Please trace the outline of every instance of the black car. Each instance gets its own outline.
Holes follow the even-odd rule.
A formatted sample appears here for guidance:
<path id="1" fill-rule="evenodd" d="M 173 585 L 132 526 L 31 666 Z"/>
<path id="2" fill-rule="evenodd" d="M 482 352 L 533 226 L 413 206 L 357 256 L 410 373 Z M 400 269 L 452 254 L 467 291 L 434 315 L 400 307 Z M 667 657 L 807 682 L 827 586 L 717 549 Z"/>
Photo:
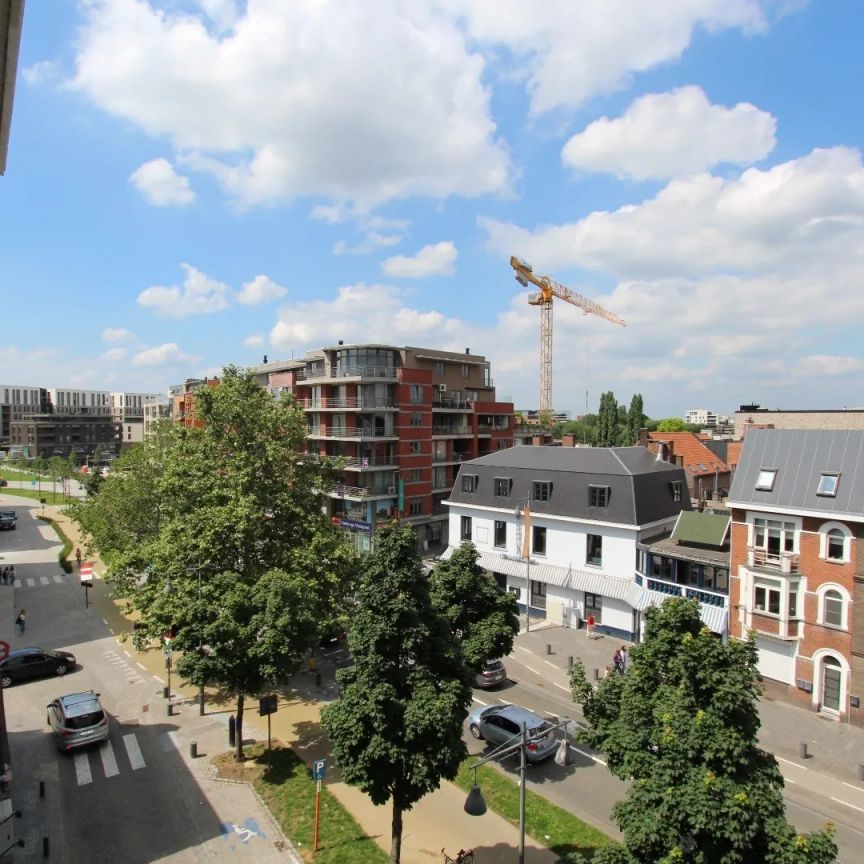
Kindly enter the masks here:
<path id="1" fill-rule="evenodd" d="M 43 676 L 54 675 L 62 676 L 76 667 L 76 659 L 71 653 L 64 651 L 57 651 L 38 648 L 24 648 L 12 650 L 4 660 L 0 661 L 0 687 L 7 688 L 16 682 Z"/>

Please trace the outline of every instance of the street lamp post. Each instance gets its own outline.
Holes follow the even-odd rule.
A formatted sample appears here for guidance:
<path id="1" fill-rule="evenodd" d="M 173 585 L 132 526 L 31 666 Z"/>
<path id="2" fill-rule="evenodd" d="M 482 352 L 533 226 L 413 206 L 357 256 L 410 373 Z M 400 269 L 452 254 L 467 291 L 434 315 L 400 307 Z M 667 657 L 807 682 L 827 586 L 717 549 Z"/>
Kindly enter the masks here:
<path id="1" fill-rule="evenodd" d="M 168 717 L 172 715 L 171 692 L 171 678 L 172 662 L 170 636 L 167 643 L 164 649 L 165 653 L 165 663 L 167 674 L 167 686 L 165 692 L 166 697 L 168 701 L 167 708 Z M 169 578 L 163 590 L 166 596 L 170 596 L 176 591 Z"/>
<path id="2" fill-rule="evenodd" d="M 520 754 L 519 826 L 518 864 L 524 864 L 525 860 L 526 769 L 527 765 L 526 751 L 528 740 L 527 727 L 523 722 L 518 740 L 514 744 L 506 743 L 488 755 L 481 758 L 470 767 L 474 772 L 474 781 L 465 802 L 464 809 L 469 815 L 482 816 L 487 812 L 487 807 L 479 786 L 477 782 L 476 769 L 487 762 L 497 760 L 513 754 L 518 750 Z M 573 721 L 565 720 L 550 727 L 549 733 L 563 727 L 564 733 L 554 758 L 556 763 L 563 766 L 570 764 L 569 746 L 567 736 L 567 725 Z"/>
<path id="3" fill-rule="evenodd" d="M 199 664 L 203 655 L 203 635 L 201 623 L 202 593 L 201 568 L 200 560 L 197 568 L 198 588 L 198 601 L 199 605 L 198 614 L 198 632 L 199 638 L 198 642 Z M 198 698 L 199 704 L 199 715 L 204 717 L 205 711 L 205 692 L 203 672 L 200 677 Z"/>

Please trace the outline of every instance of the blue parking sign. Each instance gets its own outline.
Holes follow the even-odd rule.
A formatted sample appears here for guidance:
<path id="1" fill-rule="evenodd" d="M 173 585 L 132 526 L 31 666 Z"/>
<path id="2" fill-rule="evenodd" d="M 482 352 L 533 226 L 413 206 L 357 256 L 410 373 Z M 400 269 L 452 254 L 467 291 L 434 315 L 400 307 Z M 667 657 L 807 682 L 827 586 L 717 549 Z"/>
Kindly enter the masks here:
<path id="1" fill-rule="evenodd" d="M 319 781 L 324 780 L 326 776 L 327 764 L 326 758 L 322 758 L 313 761 L 312 766 L 312 774 L 313 780 Z"/>

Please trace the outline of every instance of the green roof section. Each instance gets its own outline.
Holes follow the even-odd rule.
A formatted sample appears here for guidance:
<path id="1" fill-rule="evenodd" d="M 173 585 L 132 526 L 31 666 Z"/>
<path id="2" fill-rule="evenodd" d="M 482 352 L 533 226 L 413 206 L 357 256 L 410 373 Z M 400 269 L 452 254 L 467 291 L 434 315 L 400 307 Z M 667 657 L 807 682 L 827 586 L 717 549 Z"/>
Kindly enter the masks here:
<path id="1" fill-rule="evenodd" d="M 681 511 L 671 538 L 683 544 L 697 544 L 705 546 L 722 546 L 725 542 L 728 532 L 731 517 L 728 513 L 718 514 L 709 512 L 687 511 Z"/>

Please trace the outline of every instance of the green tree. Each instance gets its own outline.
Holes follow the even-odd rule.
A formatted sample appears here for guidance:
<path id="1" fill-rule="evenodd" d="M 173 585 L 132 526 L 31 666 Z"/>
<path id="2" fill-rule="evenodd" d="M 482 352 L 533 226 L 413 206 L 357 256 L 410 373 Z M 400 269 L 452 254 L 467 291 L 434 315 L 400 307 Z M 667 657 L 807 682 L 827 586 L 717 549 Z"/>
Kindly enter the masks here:
<path id="1" fill-rule="evenodd" d="M 95 498 L 100 492 L 104 478 L 101 467 L 95 464 L 91 464 L 89 471 L 84 477 L 83 484 L 86 494 L 88 498 Z"/>
<path id="2" fill-rule="evenodd" d="M 356 612 L 347 640 L 355 664 L 336 673 L 340 684 L 339 700 L 322 709 L 322 721 L 346 781 L 364 791 L 377 806 L 392 801 L 391 862 L 400 862 L 403 814 L 425 795 L 438 788 L 442 780 L 454 778 L 467 750 L 461 733 L 472 697 L 468 673 L 458 641 L 431 603 L 428 580 L 423 574 L 412 528 L 388 527 L 378 532 L 375 550 L 364 559 Z"/>
<path id="3" fill-rule="evenodd" d="M 605 753 L 609 770 L 623 780 L 633 780 L 627 799 L 617 803 L 612 811 L 625 842 L 595 856 L 596 864 L 665 864 L 688 861 L 704 864 L 830 864 L 837 852 L 829 829 L 807 835 L 799 834 L 784 819 L 783 779 L 774 756 L 758 748 L 760 678 L 757 669 L 757 651 L 754 641 L 721 643 L 701 622 L 697 602 L 676 597 L 646 611 L 645 642 L 632 648 L 628 672 L 603 679 L 595 691 L 579 663 L 570 670 L 574 700 L 581 703 L 588 726 L 583 740 Z"/>
<path id="4" fill-rule="evenodd" d="M 631 399 L 630 407 L 627 413 L 626 427 L 627 429 L 627 445 L 634 445 L 638 440 L 639 431 L 646 426 L 646 418 L 644 413 L 643 398 L 641 394 L 635 394 Z"/>
<path id="5" fill-rule="evenodd" d="M 514 639 L 519 630 L 518 608 L 515 594 L 500 590 L 494 579 L 477 563 L 479 554 L 472 543 L 463 543 L 453 553 L 450 559 L 438 563 L 429 578 L 431 601 L 436 610 L 448 623 L 451 631 L 460 641 L 465 662 L 474 673 L 479 673 L 487 661 L 506 656 L 512 651 Z"/>
<path id="6" fill-rule="evenodd" d="M 675 417 L 661 419 L 657 422 L 656 431 L 661 432 L 678 432 L 686 430 L 686 425 L 682 419 Z"/>
<path id="7" fill-rule="evenodd" d="M 617 402 L 612 391 L 601 394 L 596 437 L 596 447 L 610 447 L 615 446 L 618 440 L 618 425 L 619 419 Z"/>
<path id="8" fill-rule="evenodd" d="M 332 484 L 331 466 L 303 457 L 306 427 L 303 412 L 287 397 L 276 400 L 248 374 L 228 366 L 218 386 L 201 388 L 195 395 L 195 412 L 200 428 L 172 425 L 119 459 L 96 497 L 73 509 L 76 518 L 89 533 L 109 567 L 109 579 L 116 591 L 141 618 L 135 638 L 140 647 L 154 644 L 173 628 L 178 672 L 193 683 L 217 685 L 237 702 L 237 758 L 242 758 L 244 697 L 272 686 L 297 669 L 316 642 L 316 628 L 325 626 L 343 598 L 357 561 L 343 534 L 326 519 L 323 494 Z"/>

